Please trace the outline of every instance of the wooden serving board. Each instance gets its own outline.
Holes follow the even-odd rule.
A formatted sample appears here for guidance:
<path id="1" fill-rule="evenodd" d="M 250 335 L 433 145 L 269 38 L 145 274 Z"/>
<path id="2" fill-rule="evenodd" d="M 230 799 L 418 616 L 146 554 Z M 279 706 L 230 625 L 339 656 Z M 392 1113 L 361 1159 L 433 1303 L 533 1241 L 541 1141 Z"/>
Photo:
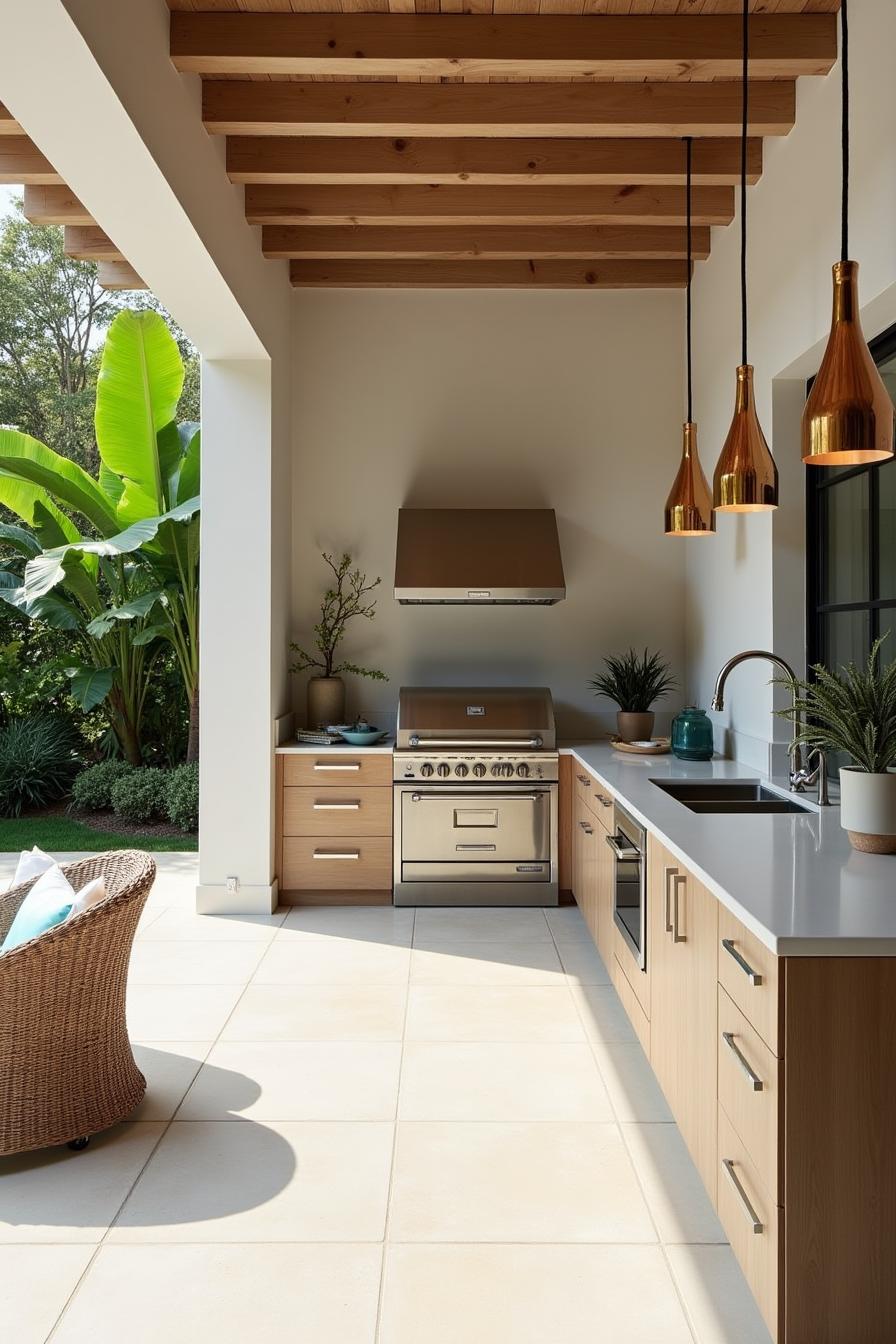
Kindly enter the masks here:
<path id="1" fill-rule="evenodd" d="M 611 736 L 610 741 L 615 750 L 638 755 L 658 755 L 667 754 L 671 747 L 671 738 L 657 738 L 650 747 L 639 746 L 626 742 L 616 736 Z"/>

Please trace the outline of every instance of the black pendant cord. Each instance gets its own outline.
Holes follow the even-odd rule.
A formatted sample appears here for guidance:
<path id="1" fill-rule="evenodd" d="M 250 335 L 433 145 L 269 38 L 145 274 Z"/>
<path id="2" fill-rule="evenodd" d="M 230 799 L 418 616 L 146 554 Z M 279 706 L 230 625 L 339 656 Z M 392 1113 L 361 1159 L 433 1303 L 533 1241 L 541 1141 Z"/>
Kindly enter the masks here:
<path id="1" fill-rule="evenodd" d="M 749 0 L 744 0 L 743 10 L 742 63 L 742 125 L 741 148 L 740 214 L 741 236 L 741 304 L 742 308 L 741 323 L 742 365 L 748 364 L 747 337 L 747 212 L 746 194 L 748 113 L 749 37 Z"/>
<path id="2" fill-rule="evenodd" d="M 849 151 L 849 113 L 848 24 L 847 0 L 841 0 L 841 65 L 842 87 L 842 192 L 841 215 L 841 261 L 848 261 L 848 219 L 850 158 Z"/>
<path id="3" fill-rule="evenodd" d="M 690 246 L 690 156 L 693 150 L 693 141 L 691 136 L 685 136 L 686 151 L 685 155 L 686 165 L 685 169 L 686 195 L 687 200 L 686 207 L 686 216 L 688 216 L 688 289 L 686 289 L 686 328 L 688 328 L 688 424 L 693 423 L 693 363 L 690 354 L 690 278 L 693 272 L 692 246 Z"/>

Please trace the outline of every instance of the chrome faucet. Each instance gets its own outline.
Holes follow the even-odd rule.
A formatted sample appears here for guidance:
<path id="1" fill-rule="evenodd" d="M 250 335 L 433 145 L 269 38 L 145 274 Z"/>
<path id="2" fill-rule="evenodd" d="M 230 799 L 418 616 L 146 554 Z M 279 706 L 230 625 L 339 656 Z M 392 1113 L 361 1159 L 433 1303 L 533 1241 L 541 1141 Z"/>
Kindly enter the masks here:
<path id="1" fill-rule="evenodd" d="M 826 753 L 819 747 L 814 747 L 809 751 L 806 766 L 798 772 L 798 778 L 795 787 L 817 785 L 817 805 L 822 808 L 830 805 L 828 785 L 828 774 Z M 814 757 L 817 763 L 814 769 L 809 768 Z"/>
<path id="2" fill-rule="evenodd" d="M 749 650 L 738 654 L 729 659 L 722 668 L 718 676 L 711 704 L 712 711 L 721 711 L 724 707 L 724 689 L 728 676 L 733 669 L 747 660 L 760 659 L 768 661 L 780 670 L 790 680 L 794 704 L 797 697 L 796 674 L 786 661 L 771 652 L 760 650 Z M 804 766 L 802 748 L 797 739 L 801 724 L 800 715 L 793 713 L 793 738 L 790 748 L 791 763 L 789 778 L 791 790 L 797 792 L 804 792 L 807 783 L 815 783 L 815 775 L 809 780 Z"/>

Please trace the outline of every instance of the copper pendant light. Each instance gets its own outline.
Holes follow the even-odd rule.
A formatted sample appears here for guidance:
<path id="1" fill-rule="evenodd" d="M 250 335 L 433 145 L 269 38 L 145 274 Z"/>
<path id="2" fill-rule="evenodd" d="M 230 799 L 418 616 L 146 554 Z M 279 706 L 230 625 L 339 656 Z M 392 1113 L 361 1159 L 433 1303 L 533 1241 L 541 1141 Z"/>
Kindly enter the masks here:
<path id="1" fill-rule="evenodd" d="M 693 420 L 692 391 L 691 295 L 692 251 L 691 189 L 692 185 L 692 139 L 685 138 L 686 149 L 687 282 L 686 301 L 687 365 L 687 420 L 683 427 L 683 449 L 681 463 L 665 506 L 665 535 L 689 537 L 711 535 L 715 530 L 715 519 L 712 509 L 712 497 L 699 460 L 697 445 L 697 427 Z"/>
<path id="2" fill-rule="evenodd" d="M 843 169 L 842 190 L 841 259 L 833 268 L 834 291 L 832 325 L 826 350 L 802 417 L 802 459 L 807 465 L 842 466 L 885 461 L 894 455 L 894 407 L 862 333 L 860 321 L 857 280 L 859 264 L 848 259 L 849 110 L 848 33 L 847 0 L 841 2 L 842 147 Z"/>
<path id="3" fill-rule="evenodd" d="M 778 507 L 778 471 L 757 418 L 753 385 L 753 369 L 747 359 L 746 185 L 749 77 L 749 0 L 743 2 L 741 180 L 740 185 L 742 358 L 736 374 L 736 397 L 734 415 L 714 473 L 713 502 L 716 511 L 733 513 L 767 511 Z"/>

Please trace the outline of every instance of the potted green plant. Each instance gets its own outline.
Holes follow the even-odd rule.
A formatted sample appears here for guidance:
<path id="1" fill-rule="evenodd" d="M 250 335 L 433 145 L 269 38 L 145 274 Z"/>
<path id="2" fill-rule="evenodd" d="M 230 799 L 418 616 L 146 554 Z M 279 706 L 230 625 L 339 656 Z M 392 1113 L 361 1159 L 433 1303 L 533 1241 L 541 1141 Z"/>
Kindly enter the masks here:
<path id="1" fill-rule="evenodd" d="M 377 680 L 389 680 L 381 670 L 362 667 L 346 661 L 337 662 L 337 650 L 344 636 L 349 621 L 359 616 L 369 620 L 374 618 L 376 601 L 369 596 L 381 582 L 380 577 L 369 583 L 366 575 L 352 565 L 352 557 L 345 552 L 337 562 L 333 556 L 323 553 L 322 557 L 333 573 L 333 583 L 325 592 L 321 605 L 321 619 L 314 627 L 314 653 L 293 642 L 290 647 L 298 656 L 289 669 L 294 674 L 317 668 L 307 686 L 307 722 L 310 727 L 322 727 L 343 722 L 345 714 L 345 685 L 340 674 L 348 673 Z"/>
<path id="2" fill-rule="evenodd" d="M 851 663 L 833 672 L 820 665 L 813 666 L 813 681 L 795 680 L 793 705 L 778 711 L 781 717 L 798 720 L 799 729 L 794 739 L 811 749 L 819 749 L 829 755 L 846 754 L 853 764 L 840 767 L 841 824 L 847 831 L 853 848 L 871 853 L 896 854 L 896 666 L 896 660 L 885 669 L 880 668 L 881 639 L 873 645 L 867 664 L 860 668 Z"/>
<path id="3" fill-rule="evenodd" d="M 606 697 L 618 705 L 617 728 L 619 737 L 626 742 L 648 740 L 652 736 L 655 716 L 651 706 L 676 686 L 668 664 L 659 653 L 649 653 L 646 648 L 641 656 L 632 648 L 620 656 L 607 656 L 604 661 L 606 670 L 591 680 L 596 695 Z"/>

